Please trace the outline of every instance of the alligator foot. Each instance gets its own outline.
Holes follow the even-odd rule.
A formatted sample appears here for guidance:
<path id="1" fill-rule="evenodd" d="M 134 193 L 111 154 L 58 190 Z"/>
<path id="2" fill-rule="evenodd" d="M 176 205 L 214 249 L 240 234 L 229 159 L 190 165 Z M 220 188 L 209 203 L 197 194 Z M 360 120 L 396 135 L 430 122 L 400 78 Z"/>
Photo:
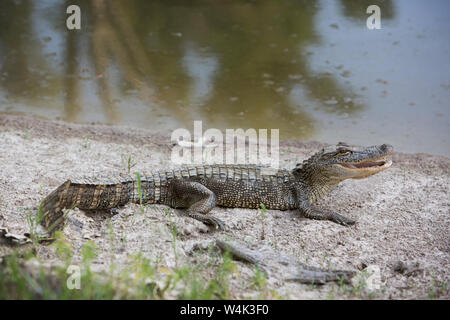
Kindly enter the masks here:
<path id="1" fill-rule="evenodd" d="M 330 216 L 328 219 L 332 221 L 345 226 L 354 225 L 356 221 L 354 220 L 339 214 L 334 212 L 331 212 Z"/>
<path id="2" fill-rule="evenodd" d="M 221 220 L 217 218 L 210 215 L 199 213 L 186 212 L 185 210 L 175 210 L 176 214 L 180 216 L 192 218 L 201 222 L 208 226 L 215 228 L 213 229 L 218 229 L 222 231 L 226 231 L 227 227 L 225 223 Z"/>
<path id="3" fill-rule="evenodd" d="M 202 222 L 207 225 L 212 226 L 216 229 L 220 229 L 220 230 L 224 231 L 226 230 L 226 226 L 224 222 L 221 220 L 217 218 L 210 216 L 206 216 L 202 214 L 189 214 L 189 216 L 193 218 Z"/>
<path id="4" fill-rule="evenodd" d="M 356 221 L 352 219 L 346 217 L 337 213 L 336 212 L 323 210 L 315 207 L 310 207 L 305 210 L 304 211 L 306 217 L 311 219 L 322 220 L 329 220 L 342 225 L 347 226 L 354 225 Z"/>

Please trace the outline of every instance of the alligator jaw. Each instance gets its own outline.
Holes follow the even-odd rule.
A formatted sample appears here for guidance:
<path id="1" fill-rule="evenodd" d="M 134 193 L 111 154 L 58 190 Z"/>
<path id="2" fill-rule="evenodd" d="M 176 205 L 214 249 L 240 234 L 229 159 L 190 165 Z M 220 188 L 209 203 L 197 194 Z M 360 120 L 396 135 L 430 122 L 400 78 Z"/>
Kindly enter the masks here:
<path id="1" fill-rule="evenodd" d="M 392 161 L 386 157 L 382 157 L 378 159 L 369 159 L 361 161 L 357 163 L 341 163 L 340 166 L 344 167 L 344 168 L 359 172 L 365 171 L 365 172 L 373 174 L 379 172 L 388 168 L 392 165 Z"/>

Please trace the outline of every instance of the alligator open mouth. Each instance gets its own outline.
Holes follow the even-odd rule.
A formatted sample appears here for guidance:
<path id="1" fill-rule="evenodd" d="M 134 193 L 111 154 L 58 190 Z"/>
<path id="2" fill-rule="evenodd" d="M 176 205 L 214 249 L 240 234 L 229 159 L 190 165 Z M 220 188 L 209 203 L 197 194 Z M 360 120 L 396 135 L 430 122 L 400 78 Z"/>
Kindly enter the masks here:
<path id="1" fill-rule="evenodd" d="M 358 170 L 362 169 L 367 170 L 378 170 L 376 171 L 383 170 L 388 168 L 392 165 L 392 161 L 385 158 L 381 158 L 383 159 L 371 160 L 373 159 L 367 160 L 366 160 L 356 163 L 341 163 L 340 165 L 346 168 L 351 169 Z"/>

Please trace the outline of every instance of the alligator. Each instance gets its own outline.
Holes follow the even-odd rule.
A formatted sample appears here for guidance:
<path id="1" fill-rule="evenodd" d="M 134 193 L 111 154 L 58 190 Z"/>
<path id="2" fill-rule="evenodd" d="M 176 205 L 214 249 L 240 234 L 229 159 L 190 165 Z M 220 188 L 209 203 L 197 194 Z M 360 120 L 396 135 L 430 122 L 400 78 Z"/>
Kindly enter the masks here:
<path id="1" fill-rule="evenodd" d="M 66 181 L 47 196 L 40 204 L 41 223 L 49 236 L 64 225 L 66 209 L 78 208 L 84 210 L 92 210 L 113 209 L 131 202 L 143 205 L 150 204 L 162 204 L 175 208 L 182 208 L 185 215 L 225 231 L 225 223 L 208 213 L 216 206 L 236 208 L 260 208 L 263 204 L 267 209 L 288 210 L 297 210 L 307 218 L 332 221 L 345 226 L 352 225 L 356 221 L 329 210 L 319 209 L 315 204 L 342 181 L 349 178 L 359 179 L 371 176 L 390 167 L 392 162 L 389 158 L 393 151 L 393 146 L 386 144 L 367 147 L 355 146 L 340 142 L 335 146 L 326 147 L 308 159 L 298 164 L 291 170 L 281 169 L 271 173 L 265 172 L 267 168 L 249 165 L 207 165 L 159 171 L 144 175 L 140 174 L 95 179 L 87 178 Z"/>

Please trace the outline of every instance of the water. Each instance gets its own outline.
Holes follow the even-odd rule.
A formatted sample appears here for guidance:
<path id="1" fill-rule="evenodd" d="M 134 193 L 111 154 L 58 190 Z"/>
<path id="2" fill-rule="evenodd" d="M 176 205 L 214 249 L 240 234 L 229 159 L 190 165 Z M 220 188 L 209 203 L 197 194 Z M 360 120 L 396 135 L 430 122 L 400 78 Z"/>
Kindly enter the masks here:
<path id="1" fill-rule="evenodd" d="M 450 65 L 449 60 L 450 4 L 447 0 L 341 1 L 162 1 L 37 1 L 1 0 L 0 5 L 0 111 L 19 112 L 80 123 L 95 122 L 142 127 L 154 130 L 184 127 L 192 130 L 194 120 L 203 120 L 203 128 L 278 128 L 282 139 L 318 140 L 331 143 L 342 141 L 359 144 L 390 143 L 403 152 L 424 152 L 450 156 L 449 130 L 450 110 Z M 67 5 L 78 3 L 82 12 L 82 30 L 69 32 L 65 25 Z M 377 3 L 381 9 L 381 30 L 368 30 L 366 26 L 366 7 Z"/>

